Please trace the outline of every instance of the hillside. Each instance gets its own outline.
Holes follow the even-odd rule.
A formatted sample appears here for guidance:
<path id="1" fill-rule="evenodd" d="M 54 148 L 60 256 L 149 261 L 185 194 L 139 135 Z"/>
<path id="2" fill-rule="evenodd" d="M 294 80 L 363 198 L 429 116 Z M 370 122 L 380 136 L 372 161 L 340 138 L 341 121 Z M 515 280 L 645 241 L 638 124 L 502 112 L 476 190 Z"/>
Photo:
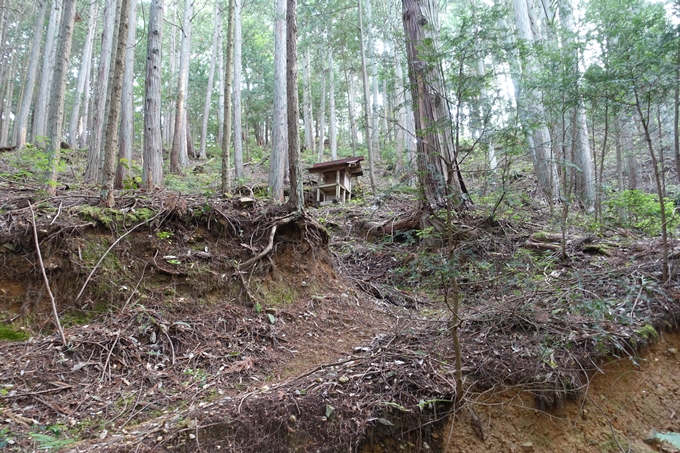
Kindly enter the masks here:
<path id="1" fill-rule="evenodd" d="M 48 449 L 55 451 L 447 451 L 647 451 L 670 446 L 644 442 L 650 431 L 680 432 L 677 409 L 678 317 L 680 313 L 676 276 L 667 289 L 660 285 L 660 242 L 630 228 L 588 229 L 587 220 L 574 212 L 568 235 L 566 259 L 562 259 L 554 234 L 560 229 L 546 206 L 523 199 L 520 210 L 514 199 L 495 205 L 475 204 L 454 216 L 452 243 L 432 230 L 397 230 L 389 226 L 414 214 L 418 203 L 408 190 L 385 192 L 379 200 L 365 195 L 349 204 L 310 208 L 301 217 L 248 191 L 224 196 L 185 194 L 177 191 L 119 192 L 115 209 L 99 208 L 97 193 L 86 188 L 62 187 L 56 197 L 48 197 L 25 179 L 2 177 L 0 198 L 1 302 L 0 381 L 0 447 L 5 451 Z M 455 357 L 451 333 L 451 313 L 445 302 L 459 297 L 464 395 L 455 405 Z M 51 314 L 51 301 L 41 274 L 44 267 L 68 344 L 62 344 Z M 442 260 L 453 243 L 454 267 Z M 42 261 L 36 254 L 34 231 L 40 243 Z"/>

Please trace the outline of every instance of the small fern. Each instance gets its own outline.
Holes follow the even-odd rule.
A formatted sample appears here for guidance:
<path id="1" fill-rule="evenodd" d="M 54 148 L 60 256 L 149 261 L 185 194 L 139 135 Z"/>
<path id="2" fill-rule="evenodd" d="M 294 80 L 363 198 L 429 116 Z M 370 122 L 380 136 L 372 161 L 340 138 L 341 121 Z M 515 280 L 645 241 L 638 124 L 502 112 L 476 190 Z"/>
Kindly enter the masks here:
<path id="1" fill-rule="evenodd" d="M 61 439 L 49 435 L 38 433 L 32 433 L 28 435 L 30 435 L 36 443 L 38 450 L 59 450 L 74 442 L 70 439 Z"/>

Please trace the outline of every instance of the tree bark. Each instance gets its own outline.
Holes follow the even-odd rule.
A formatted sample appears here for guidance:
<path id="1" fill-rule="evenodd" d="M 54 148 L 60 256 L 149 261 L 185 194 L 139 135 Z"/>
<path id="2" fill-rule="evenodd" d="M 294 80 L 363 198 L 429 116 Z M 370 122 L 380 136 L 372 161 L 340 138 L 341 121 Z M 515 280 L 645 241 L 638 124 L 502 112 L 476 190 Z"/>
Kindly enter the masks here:
<path id="1" fill-rule="evenodd" d="M 487 149 L 487 157 L 490 171 L 495 172 L 497 168 L 497 160 L 494 146 L 492 140 L 488 139 L 484 137 L 485 134 L 487 118 L 489 118 L 488 111 L 490 102 L 487 90 L 485 86 L 482 86 L 480 92 L 477 108 L 474 108 L 476 114 L 474 119 L 475 127 L 475 132 L 480 142 L 486 145 Z M 484 80 L 486 74 L 483 57 L 477 60 L 475 75 L 481 79 L 479 80 Z"/>
<path id="2" fill-rule="evenodd" d="M 286 81 L 286 0 L 276 0 L 276 14 L 274 28 L 274 93 L 272 142 L 269 178 L 270 195 L 275 200 L 283 201 L 283 188 L 285 173 L 287 149 L 287 122 Z"/>
<path id="3" fill-rule="evenodd" d="M 123 189 L 124 180 L 129 178 L 131 174 L 132 154 L 134 139 L 134 107 L 133 103 L 134 99 L 133 84 L 134 54 L 136 37 L 137 9 L 138 0 L 130 0 L 130 7 L 128 33 L 124 69 L 124 74 L 121 98 L 121 122 L 119 136 L 119 148 L 115 182 L 114 187 L 118 189 Z"/>
<path id="4" fill-rule="evenodd" d="M 51 97 L 52 77 L 55 71 L 57 46 L 59 45 L 56 39 L 56 34 L 59 29 L 62 12 L 62 8 L 63 0 L 52 0 L 52 6 L 44 49 L 41 79 L 38 96 L 35 109 L 33 115 L 33 125 L 32 134 L 34 143 L 40 146 L 44 145 L 43 141 L 39 138 L 46 136 L 47 126 L 46 124 Z"/>
<path id="5" fill-rule="evenodd" d="M 412 91 L 417 142 L 417 155 L 420 185 L 424 202 L 432 208 L 448 205 L 458 206 L 463 202 L 464 186 L 461 179 L 450 129 L 450 117 L 446 100 L 442 73 L 440 69 L 428 63 L 436 51 L 436 12 L 434 0 L 402 0 L 403 22 L 405 32 L 410 84 Z"/>
<path id="6" fill-rule="evenodd" d="M 99 2 L 92 0 L 90 4 L 86 38 L 82 56 L 73 108 L 71 115 L 68 139 L 70 146 L 74 148 L 77 147 L 77 136 L 78 126 L 80 122 L 80 109 L 84 91 L 87 80 L 90 73 L 90 68 L 92 61 L 93 46 L 96 28 Z"/>
<path id="7" fill-rule="evenodd" d="M 206 159 L 207 133 L 214 80 L 215 71 L 217 60 L 219 35 L 222 19 L 221 10 L 219 6 L 219 0 L 215 0 L 215 14 L 212 51 L 206 94 L 206 98 L 204 106 L 199 153 L 199 159 Z"/>
<path id="8" fill-rule="evenodd" d="M 621 193 L 625 190 L 624 182 L 623 159 L 623 155 L 622 134 L 620 129 L 621 123 L 618 119 L 615 123 L 615 144 L 616 162 L 616 166 L 617 184 L 618 192 Z"/>
<path id="9" fill-rule="evenodd" d="M 390 98 L 389 93 L 387 87 L 387 77 L 384 77 L 382 81 L 382 90 L 383 106 L 382 125 L 384 137 L 384 143 L 388 143 L 391 141 L 390 124 L 391 115 L 390 108 Z M 389 48 L 386 53 L 389 55 Z"/>
<path id="10" fill-rule="evenodd" d="M 162 187 L 163 181 L 162 131 L 161 126 L 161 55 L 164 0 L 151 0 L 149 13 L 147 47 L 145 93 L 144 118 L 144 157 L 142 181 L 143 185 L 148 191 L 158 187 Z"/>
<path id="11" fill-rule="evenodd" d="M 348 105 L 348 114 L 350 125 L 350 129 L 352 152 L 353 157 L 357 155 L 358 139 L 357 123 L 355 113 L 355 98 L 354 75 L 352 71 L 346 68 L 345 71 L 346 81 L 348 89 L 347 97 Z"/>
<path id="12" fill-rule="evenodd" d="M 337 149 L 337 121 L 335 97 L 334 67 L 332 50 L 329 50 L 329 142 L 332 160 L 338 160 Z"/>
<path id="13" fill-rule="evenodd" d="M 299 114 L 298 81 L 297 40 L 297 0 L 287 0 L 286 19 L 286 72 L 287 106 L 288 145 L 290 186 L 289 207 L 300 213 L 304 212 L 304 199 L 300 158 L 299 133 Z"/>
<path id="14" fill-rule="evenodd" d="M 9 143 L 9 127 L 12 115 L 12 104 L 14 84 L 15 72 L 16 71 L 15 64 L 16 54 L 12 53 L 9 64 L 7 74 L 6 93 L 4 99 L 5 103 L 2 116 L 2 128 L 0 134 L 0 145 L 7 147 Z"/>
<path id="15" fill-rule="evenodd" d="M 172 90 L 170 94 L 171 99 L 176 99 L 176 95 L 175 90 L 178 85 L 177 76 L 179 68 L 179 61 L 177 47 L 178 36 L 181 43 L 182 28 L 178 26 L 173 26 L 170 30 L 169 71 L 169 76 L 168 80 L 169 90 Z M 174 131 L 176 110 L 176 106 L 170 102 L 166 102 L 164 106 L 166 110 L 163 125 L 164 143 L 172 143 L 174 135 Z M 170 17 L 174 19 L 178 17 L 179 4 L 180 0 L 175 0 L 170 3 L 171 10 Z"/>
<path id="16" fill-rule="evenodd" d="M 178 88 L 176 102 L 173 141 L 170 156 L 170 165 L 169 172 L 177 174 L 181 174 L 182 170 L 188 162 L 186 118 L 186 102 L 188 86 L 188 75 L 190 51 L 191 33 L 194 0 L 185 0 L 182 27 L 182 35 L 180 49 L 180 64 L 178 78 Z"/>
<path id="17" fill-rule="evenodd" d="M 114 44 L 114 31 L 116 20 L 117 0 L 105 0 L 106 4 L 104 14 L 104 19 L 101 49 L 99 65 L 97 76 L 97 87 L 94 100 L 92 124 L 89 140 L 88 158 L 85 176 L 85 181 L 90 183 L 95 182 L 99 179 L 100 173 L 100 165 L 101 145 L 103 137 L 108 93 L 109 77 L 113 46 Z"/>
<path id="18" fill-rule="evenodd" d="M 566 55 L 567 73 L 576 75 L 577 79 L 575 86 L 575 105 L 572 111 L 572 134 L 567 134 L 573 137 L 572 146 L 575 163 L 580 170 L 577 174 L 577 191 L 586 211 L 590 213 L 594 212 L 596 195 L 595 190 L 595 178 L 594 163 L 589 142 L 585 111 L 579 85 L 580 81 L 577 50 L 573 50 L 575 30 L 571 0 L 560 0 L 559 5 L 560 21 L 564 29 L 563 40 L 564 46 L 570 54 Z"/>
<path id="19" fill-rule="evenodd" d="M 231 183 L 230 154 L 231 125 L 232 109 L 232 86 L 233 64 L 233 41 L 234 19 L 234 0 L 229 0 L 228 5 L 227 47 L 226 49 L 224 97 L 225 97 L 224 106 L 224 120 L 222 148 L 221 190 L 224 194 L 230 189 Z"/>
<path id="20" fill-rule="evenodd" d="M 224 118 L 225 106 L 225 89 L 224 84 L 225 86 L 224 75 L 225 77 L 224 60 L 225 56 L 224 53 L 223 38 L 224 32 L 223 21 L 221 21 L 219 26 L 218 45 L 218 71 L 219 77 L 218 90 L 219 94 L 218 107 L 218 131 L 217 144 L 221 146 L 223 139 Z M 220 0 L 220 5 L 223 2 Z M 220 12 L 221 16 L 222 12 Z"/>
<path id="21" fill-rule="evenodd" d="M 317 120 L 318 130 L 317 157 L 317 162 L 320 162 L 324 160 L 323 153 L 324 155 L 324 150 L 325 132 L 326 94 L 326 70 L 324 69 L 321 73 L 321 90 L 320 105 L 318 115 L 318 122 Z"/>
<path id="22" fill-rule="evenodd" d="M 22 102 L 17 121 L 15 143 L 17 148 L 23 148 L 26 144 L 28 125 L 28 119 L 37 77 L 38 62 L 40 53 L 40 46 L 47 6 L 47 0 L 42 0 L 39 5 L 33 32 L 33 40 L 31 46 L 31 52 L 29 58 L 29 64 L 26 77 L 26 82 L 24 86 L 24 92 Z"/>
<path id="23" fill-rule="evenodd" d="M 233 136 L 234 144 L 234 156 L 235 178 L 241 178 L 244 176 L 243 147 L 242 107 L 242 88 L 241 84 L 242 72 L 242 12 L 243 0 L 234 0 L 234 79 L 233 98 L 234 120 L 234 132 Z"/>
<path id="24" fill-rule="evenodd" d="M 366 29 L 368 60 L 371 72 L 372 101 L 370 107 L 372 111 L 371 117 L 372 121 L 371 135 L 373 158 L 374 162 L 380 162 L 380 142 L 378 94 L 379 90 L 378 86 L 377 65 L 375 57 L 376 50 L 373 36 L 371 0 L 365 0 Z"/>
<path id="25" fill-rule="evenodd" d="M 520 119 L 527 130 L 527 140 L 532 153 L 532 158 L 540 189 L 551 202 L 560 194 L 559 180 L 555 160 L 552 155 L 550 134 L 548 128 L 540 123 L 546 120 L 546 116 L 541 101 L 541 92 L 535 88 L 528 88 L 521 81 L 517 73 L 515 83 L 516 95 Z M 532 30 L 526 0 L 513 0 L 514 14 L 518 39 L 530 47 L 534 44 L 535 36 Z M 523 74 L 528 74 L 536 71 L 536 64 L 530 55 L 523 63 Z M 531 123 L 538 123 L 536 127 Z"/>
<path id="26" fill-rule="evenodd" d="M 676 52 L 675 87 L 674 88 L 674 119 L 673 123 L 674 145 L 674 152 L 676 168 L 676 177 L 680 183 L 680 39 L 678 39 L 678 48 Z M 680 38 L 680 25 L 678 25 L 676 33 L 678 38 Z"/>
<path id="27" fill-rule="evenodd" d="M 367 150 L 369 165 L 369 178 L 372 190 L 374 193 L 376 189 L 375 176 L 375 159 L 372 136 L 373 136 L 373 128 L 372 111 L 369 91 L 370 93 L 367 67 L 365 43 L 363 23 L 362 0 L 358 0 L 358 17 L 360 44 L 360 49 L 364 105 L 365 127 L 365 139 Z"/>
<path id="28" fill-rule="evenodd" d="M 117 33 L 117 40 L 115 57 L 111 82 L 111 92 L 107 126 L 104 147 L 104 156 L 102 170 L 102 180 L 100 194 L 100 202 L 111 209 L 115 203 L 113 190 L 115 176 L 118 139 L 118 129 L 120 118 L 122 86 L 125 69 L 125 58 L 127 45 L 130 11 L 130 0 L 121 0 L 119 26 Z"/>
<path id="29" fill-rule="evenodd" d="M 416 157 L 417 144 L 415 122 L 415 113 L 413 109 L 412 99 L 413 99 L 412 91 L 407 83 L 404 88 L 405 105 L 406 115 L 405 134 L 406 162 L 407 176 L 410 185 L 415 185 L 417 180 L 416 175 L 417 164 Z"/>
<path id="30" fill-rule="evenodd" d="M 58 169 L 60 148 L 62 133 L 66 79 L 72 44 L 73 29 L 76 12 L 76 0 L 65 0 L 63 4 L 64 9 L 59 30 L 58 44 L 55 55 L 54 73 L 52 78 L 51 97 L 47 131 L 49 140 L 47 147 L 49 162 L 49 169 L 45 178 L 47 192 L 51 195 L 56 195 L 56 184 L 58 176 Z"/>
<path id="31" fill-rule="evenodd" d="M 662 240 L 662 281 L 665 285 L 669 279 L 669 253 L 668 234 L 665 205 L 664 188 L 662 184 L 661 171 L 663 171 L 659 164 L 654 148 L 650 130 L 650 124 L 651 120 L 650 116 L 651 95 L 647 93 L 640 94 L 637 87 L 634 83 L 632 88 L 635 98 L 635 105 L 643 130 L 643 136 L 647 146 L 652 162 L 653 173 L 659 202 Z"/>
<path id="32" fill-rule="evenodd" d="M 92 99 L 90 87 L 93 85 L 92 80 L 93 76 L 92 71 L 92 64 L 89 64 L 84 92 L 84 105 L 83 114 L 79 122 L 77 135 L 79 136 L 78 147 L 82 149 L 86 147 L 89 139 L 88 134 L 91 134 L 92 116 Z"/>
<path id="33" fill-rule="evenodd" d="M 311 81 L 311 70 L 310 51 L 308 47 L 303 54 L 303 91 L 304 119 L 305 141 L 305 148 L 310 151 L 313 151 L 314 147 L 313 121 L 312 110 Z"/>
<path id="34" fill-rule="evenodd" d="M 395 137 L 396 171 L 398 176 L 404 171 L 404 147 L 405 141 L 406 113 L 402 65 L 397 46 L 395 46 L 394 51 L 395 84 L 394 88 L 395 92 L 396 114 L 397 121 Z"/>

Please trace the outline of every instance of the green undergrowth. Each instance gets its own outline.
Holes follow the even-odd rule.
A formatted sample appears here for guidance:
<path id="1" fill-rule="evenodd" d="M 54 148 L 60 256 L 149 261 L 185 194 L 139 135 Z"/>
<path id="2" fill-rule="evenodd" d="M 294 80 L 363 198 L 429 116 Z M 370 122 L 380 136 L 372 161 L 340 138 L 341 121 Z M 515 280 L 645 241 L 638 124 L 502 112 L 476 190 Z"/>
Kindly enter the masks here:
<path id="1" fill-rule="evenodd" d="M 26 331 L 22 329 L 18 328 L 11 325 L 6 325 L 0 324 L 0 341 L 23 341 L 29 338 L 30 334 Z"/>

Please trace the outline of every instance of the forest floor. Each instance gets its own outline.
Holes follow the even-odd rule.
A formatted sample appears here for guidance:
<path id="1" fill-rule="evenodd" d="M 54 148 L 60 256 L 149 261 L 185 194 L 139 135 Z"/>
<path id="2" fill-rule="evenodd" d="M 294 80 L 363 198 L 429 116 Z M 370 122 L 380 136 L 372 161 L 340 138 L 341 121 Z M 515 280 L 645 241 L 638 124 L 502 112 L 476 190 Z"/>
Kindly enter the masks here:
<path id="1" fill-rule="evenodd" d="M 680 335 L 680 291 L 674 266 L 671 285 L 661 286 L 661 242 L 625 228 L 589 230 L 586 217 L 572 214 L 564 260 L 553 235 L 560 229 L 548 207 L 526 196 L 519 205 L 509 198 L 490 215 L 492 209 L 476 204 L 453 218 L 455 268 L 444 266 L 448 243 L 431 230 L 390 231 L 389 226 L 412 215 L 418 203 L 408 191 L 384 192 L 380 199 L 361 197 L 349 204 L 308 209 L 306 216 L 298 216 L 247 191 L 218 197 L 166 190 L 151 193 L 120 191 L 115 209 L 100 208 L 96 191 L 72 183 L 59 187 L 58 196 L 48 197 L 31 178 L 0 162 L 0 451 L 207 451 L 259 452 L 528 451 L 620 452 L 674 451 L 671 444 L 659 442 L 657 433 L 680 433 Z M 455 272 L 461 303 L 461 343 L 465 393 L 455 406 L 455 372 L 450 313 L 445 302 L 454 295 L 450 273 Z M 67 343 L 63 344 L 55 328 L 43 268 L 55 298 Z M 680 258 L 680 244 L 672 242 L 671 262 Z M 36 255 L 35 235 L 43 256 Z"/>

